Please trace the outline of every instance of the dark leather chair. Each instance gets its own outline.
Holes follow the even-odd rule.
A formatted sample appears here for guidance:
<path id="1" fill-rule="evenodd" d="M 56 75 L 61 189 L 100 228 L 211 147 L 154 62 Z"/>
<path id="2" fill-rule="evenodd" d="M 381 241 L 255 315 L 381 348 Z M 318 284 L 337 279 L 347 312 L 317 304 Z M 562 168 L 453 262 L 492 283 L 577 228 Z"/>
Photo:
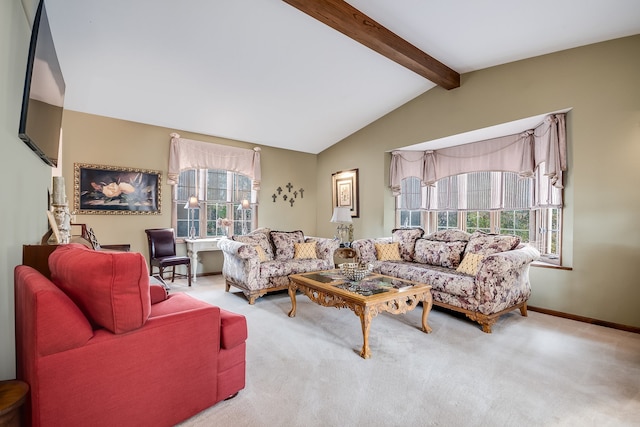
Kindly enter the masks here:
<path id="1" fill-rule="evenodd" d="M 153 276 L 153 267 L 158 267 L 160 278 L 164 278 L 164 269 L 172 266 L 172 283 L 175 278 L 175 267 L 178 265 L 185 265 L 187 269 L 188 285 L 191 286 L 191 259 L 187 256 L 177 256 L 174 229 L 172 228 L 163 228 L 159 229 L 145 229 L 147 237 L 149 249 L 149 273 Z"/>

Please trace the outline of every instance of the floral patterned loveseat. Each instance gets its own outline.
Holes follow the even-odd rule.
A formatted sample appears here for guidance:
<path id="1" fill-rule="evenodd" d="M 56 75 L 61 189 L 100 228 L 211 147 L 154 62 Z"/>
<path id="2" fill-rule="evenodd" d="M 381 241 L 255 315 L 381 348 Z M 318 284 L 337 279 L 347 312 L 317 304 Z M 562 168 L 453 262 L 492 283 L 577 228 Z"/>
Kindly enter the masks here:
<path id="1" fill-rule="evenodd" d="M 248 299 L 250 304 L 254 304 L 256 299 L 272 291 L 287 289 L 289 284 L 288 275 L 334 268 L 334 252 L 339 246 L 339 242 L 334 239 L 315 237 L 305 237 L 302 231 L 273 231 L 267 228 L 260 228 L 248 234 L 225 238 L 218 242 L 218 246 L 223 252 L 224 260 L 222 273 L 225 279 L 227 293 L 232 285 L 240 289 Z"/>
<path id="2" fill-rule="evenodd" d="M 469 318 L 480 323 L 484 332 L 490 333 L 492 326 L 502 314 L 518 308 L 523 316 L 527 315 L 526 303 L 531 293 L 529 278 L 529 266 L 541 255 L 534 247 L 520 244 L 520 238 L 512 235 L 497 235 L 478 232 L 470 234 L 461 230 L 443 230 L 424 236 L 421 228 L 392 230 L 392 237 L 356 240 L 352 244 L 359 261 L 373 264 L 374 272 L 404 279 L 430 284 L 432 288 L 433 304 L 463 313 Z"/>

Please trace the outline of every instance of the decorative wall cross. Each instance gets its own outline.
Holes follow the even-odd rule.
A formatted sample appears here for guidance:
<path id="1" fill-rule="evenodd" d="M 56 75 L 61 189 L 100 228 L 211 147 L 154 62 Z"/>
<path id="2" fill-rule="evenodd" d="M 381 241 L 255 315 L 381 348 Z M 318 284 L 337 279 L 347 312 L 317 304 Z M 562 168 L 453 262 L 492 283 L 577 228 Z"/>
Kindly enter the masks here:
<path id="1" fill-rule="evenodd" d="M 276 203 L 278 199 L 282 196 L 282 200 L 289 203 L 292 208 L 295 202 L 298 197 L 303 198 L 304 189 L 303 188 L 293 191 L 294 186 L 290 181 L 284 186 L 279 186 L 276 188 L 276 192 L 273 193 L 271 197 L 274 203 Z M 283 187 L 287 189 L 290 194 L 281 194 L 284 192 Z"/>

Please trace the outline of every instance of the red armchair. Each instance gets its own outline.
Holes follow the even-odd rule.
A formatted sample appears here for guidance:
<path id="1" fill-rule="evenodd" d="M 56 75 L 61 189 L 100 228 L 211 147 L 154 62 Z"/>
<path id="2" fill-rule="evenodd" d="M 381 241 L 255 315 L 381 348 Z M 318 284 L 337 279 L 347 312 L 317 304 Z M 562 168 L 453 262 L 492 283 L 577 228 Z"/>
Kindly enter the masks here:
<path id="1" fill-rule="evenodd" d="M 25 406 L 27 425 L 40 426 L 54 425 L 130 426 L 172 426 L 223 400 L 234 395 L 245 386 L 246 318 L 179 293 L 167 296 L 163 287 L 149 284 L 149 276 L 144 257 L 138 253 L 96 252 L 82 245 L 61 245 L 49 258 L 52 282 L 29 266 L 17 266 L 15 270 L 15 301 L 17 378 L 30 384 L 31 393 Z"/>

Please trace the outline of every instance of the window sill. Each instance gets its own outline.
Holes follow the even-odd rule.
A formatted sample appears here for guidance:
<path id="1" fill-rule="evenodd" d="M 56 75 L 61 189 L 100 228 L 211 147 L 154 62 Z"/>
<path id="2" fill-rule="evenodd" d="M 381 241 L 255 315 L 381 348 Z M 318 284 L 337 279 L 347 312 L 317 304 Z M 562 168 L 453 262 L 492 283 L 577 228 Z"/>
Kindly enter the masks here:
<path id="1" fill-rule="evenodd" d="M 574 269 L 570 267 L 559 265 L 549 263 L 542 261 L 534 261 L 531 265 L 534 267 L 546 268 L 571 271 Z"/>

